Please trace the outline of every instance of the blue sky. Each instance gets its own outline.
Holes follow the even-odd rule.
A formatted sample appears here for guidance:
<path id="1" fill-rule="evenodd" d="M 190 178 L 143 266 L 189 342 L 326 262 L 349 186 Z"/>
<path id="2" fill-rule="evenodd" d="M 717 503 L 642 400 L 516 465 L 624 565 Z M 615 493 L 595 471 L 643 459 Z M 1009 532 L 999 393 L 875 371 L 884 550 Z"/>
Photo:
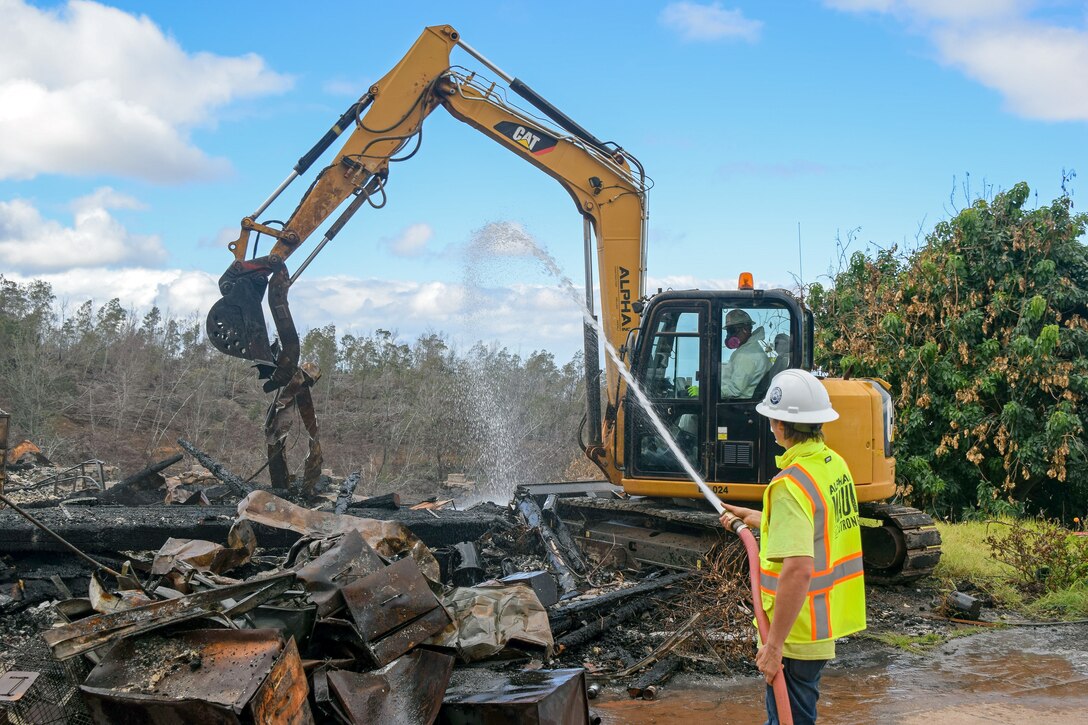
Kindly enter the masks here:
<path id="1" fill-rule="evenodd" d="M 202 316 L 217 296 L 215 281 L 232 259 L 224 245 L 340 113 L 401 57 L 426 25 L 447 24 L 503 70 L 521 79 L 602 139 L 616 141 L 640 159 L 656 184 L 650 194 L 649 287 L 732 287 L 740 270 L 752 271 L 760 286 L 790 286 L 799 275 L 810 282 L 836 267 L 838 242 L 910 245 L 974 196 L 1027 181 L 1043 204 L 1060 194 L 1063 170 L 1088 170 L 1088 8 L 1067 0 L 836 0 L 793 2 L 425 2 L 322 5 L 280 2 L 182 3 L 34 3 L 0 0 L 0 273 L 17 281 L 44 277 L 69 304 L 115 297 L 139 311 L 154 303 L 176 314 Z M 460 348 L 482 338 L 524 352 L 546 347 L 565 360 L 580 346 L 580 317 L 542 267 L 526 258 L 473 259 L 465 250 L 485 225 L 517 225 L 548 250 L 572 279 L 582 281 L 581 217 L 555 182 L 439 110 L 429 120 L 418 156 L 392 169 L 387 208 L 360 212 L 291 291 L 295 318 L 304 327 L 335 323 L 339 332 L 393 329 L 407 342 L 425 331 L 442 331 Z M 268 217 L 286 218 L 313 176 L 291 186 Z M 495 76 L 458 50 L 453 62 Z"/>

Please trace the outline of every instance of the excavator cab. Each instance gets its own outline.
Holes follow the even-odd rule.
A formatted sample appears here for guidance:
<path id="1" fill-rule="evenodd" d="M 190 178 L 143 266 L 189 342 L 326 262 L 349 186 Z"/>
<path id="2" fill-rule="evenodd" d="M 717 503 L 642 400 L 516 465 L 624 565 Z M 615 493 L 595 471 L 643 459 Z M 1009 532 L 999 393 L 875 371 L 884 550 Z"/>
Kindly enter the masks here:
<path id="1" fill-rule="evenodd" d="M 766 484 L 777 471 L 773 458 L 782 452 L 755 407 L 763 397 L 774 375 L 787 367 L 812 367 L 812 314 L 785 290 L 690 291 L 668 291 L 654 296 L 643 309 L 643 323 L 632 361 L 633 373 L 661 419 L 697 473 L 722 494 L 729 484 Z M 686 481 L 689 477 L 630 390 L 626 407 L 631 424 L 627 426 L 627 478 Z"/>

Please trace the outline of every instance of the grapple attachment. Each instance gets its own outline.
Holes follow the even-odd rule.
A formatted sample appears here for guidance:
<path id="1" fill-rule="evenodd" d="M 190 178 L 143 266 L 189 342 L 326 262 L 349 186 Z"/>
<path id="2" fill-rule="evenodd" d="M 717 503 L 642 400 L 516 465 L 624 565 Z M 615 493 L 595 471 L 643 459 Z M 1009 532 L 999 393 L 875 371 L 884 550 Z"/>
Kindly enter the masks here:
<path id="1" fill-rule="evenodd" d="M 275 356 L 271 349 L 261 303 L 269 280 L 264 276 L 252 274 L 235 278 L 228 291 L 213 305 L 208 314 L 206 326 L 208 337 L 215 348 L 225 354 L 254 362 L 260 365 L 274 365 Z"/>

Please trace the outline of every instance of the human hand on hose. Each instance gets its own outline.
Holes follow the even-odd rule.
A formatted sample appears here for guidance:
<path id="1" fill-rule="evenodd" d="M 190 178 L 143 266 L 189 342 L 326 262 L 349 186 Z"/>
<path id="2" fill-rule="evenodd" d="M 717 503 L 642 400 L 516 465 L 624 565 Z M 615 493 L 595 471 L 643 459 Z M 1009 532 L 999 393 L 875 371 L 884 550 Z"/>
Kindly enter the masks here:
<path id="1" fill-rule="evenodd" d="M 742 522 L 750 528 L 758 530 L 760 526 L 761 518 L 761 512 L 757 510 L 726 504 L 722 504 L 726 511 L 720 518 L 721 523 L 728 528 L 730 524 L 730 520 L 735 517 L 740 518 Z"/>
<path id="2" fill-rule="evenodd" d="M 767 683 L 771 684 L 775 677 L 782 667 L 782 645 L 775 646 L 769 643 L 759 648 L 756 658 L 756 663 L 758 668 L 764 676 Z"/>

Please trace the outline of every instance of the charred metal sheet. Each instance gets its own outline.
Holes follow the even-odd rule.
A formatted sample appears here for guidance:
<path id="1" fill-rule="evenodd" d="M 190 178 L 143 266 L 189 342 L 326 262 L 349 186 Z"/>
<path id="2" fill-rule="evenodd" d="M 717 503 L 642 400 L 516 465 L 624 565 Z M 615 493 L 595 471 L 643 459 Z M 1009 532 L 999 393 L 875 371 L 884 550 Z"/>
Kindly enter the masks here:
<path id="1" fill-rule="evenodd" d="M 43 637 L 57 659 L 63 660 L 125 637 L 130 637 L 169 625 L 220 612 L 227 616 L 236 616 L 263 603 L 266 599 L 279 593 L 295 579 L 293 571 L 253 580 L 247 582 L 107 614 L 89 617 L 44 632 Z M 251 595 L 232 606 L 224 604 L 224 600 Z"/>
<path id="2" fill-rule="evenodd" d="M 426 649 L 417 649 L 378 670 L 366 674 L 344 671 L 330 671 L 327 676 L 328 686 L 336 697 L 341 709 L 351 723 L 361 725 L 372 723 L 396 723 L 400 725 L 430 725 L 437 718 L 453 667 L 454 657 Z"/>
<path id="3" fill-rule="evenodd" d="M 327 617 L 316 622 L 313 630 L 310 651 L 319 652 L 326 658 L 332 659 L 343 658 L 352 660 L 361 659 L 366 660 L 369 656 L 368 651 L 365 643 L 360 636 L 354 624 L 350 621 L 333 617 Z"/>
<path id="4" fill-rule="evenodd" d="M 202 572 L 222 573 L 247 562 L 257 548 L 257 542 L 252 527 L 248 521 L 240 520 L 233 525 L 228 534 L 226 547 L 213 542 L 196 539 L 184 539 L 168 538 L 155 556 L 151 573 L 156 576 L 166 575 L 179 561 L 183 561 L 195 569 Z"/>
<path id="5" fill-rule="evenodd" d="M 455 544 L 452 548 L 456 552 L 458 563 L 452 568 L 452 581 L 455 586 L 472 586 L 484 581 L 487 577 L 486 572 L 481 565 L 479 550 L 474 542 L 468 541 Z"/>
<path id="6" fill-rule="evenodd" d="M 341 538 L 337 545 L 296 570 L 298 578 L 304 585 L 312 600 L 317 604 L 319 616 L 324 617 L 341 609 L 344 605 L 341 588 L 385 567 L 385 563 L 374 549 L 366 543 L 359 531 L 350 529 Z"/>
<path id="7" fill-rule="evenodd" d="M 528 572 L 517 572 L 504 577 L 500 581 L 505 584 L 527 586 L 531 588 L 544 608 L 550 607 L 558 602 L 558 589 L 554 575 L 544 571 L 530 571 Z"/>
<path id="8" fill-rule="evenodd" d="M 520 585 L 485 584 L 475 587 L 456 588 L 442 595 L 442 603 L 453 615 L 455 621 L 427 643 L 455 649 L 464 661 L 474 661 L 493 656 L 508 646 L 516 645 L 543 648 L 546 657 L 550 657 L 554 643 L 546 611 L 531 588 Z"/>
<path id="9" fill-rule="evenodd" d="M 300 649 L 305 650 L 310 641 L 317 618 L 317 606 L 313 604 L 305 604 L 300 602 L 292 606 L 285 605 L 279 606 L 264 604 L 253 609 L 246 618 L 252 628 L 261 629 L 275 629 L 281 632 L 285 638 L 294 639 L 297 643 Z"/>
<path id="10" fill-rule="evenodd" d="M 306 674 L 303 668 L 294 639 L 289 639 L 286 646 L 279 656 L 271 671 L 264 681 L 251 701 L 250 708 L 255 723 L 274 725 L 313 725 L 314 722 L 307 698 L 309 692 Z"/>
<path id="11" fill-rule="evenodd" d="M 294 642 L 286 643 L 274 630 L 195 630 L 164 635 L 149 635 L 119 642 L 80 686 L 95 721 L 103 725 L 199 723 L 217 725 L 233 725 L 243 722 L 306 724 L 314 722 L 307 703 L 308 688 Z"/>
<path id="12" fill-rule="evenodd" d="M 450 619 L 429 587 L 428 583 L 413 560 L 405 557 L 343 588 L 341 592 L 367 650 L 376 664 L 385 665 L 450 625 Z"/>
<path id="13" fill-rule="evenodd" d="M 508 723 L 531 723 L 541 725 L 586 725 L 590 722 L 584 670 L 572 669 L 525 671 L 508 676 L 489 672 L 490 680 L 484 681 L 483 672 L 475 672 L 470 675 L 465 671 L 456 673 L 447 691 L 437 722 L 441 725 L 504 725 Z"/>
<path id="14" fill-rule="evenodd" d="M 304 508 L 264 491 L 254 491 L 239 502 L 238 509 L 239 518 L 280 529 L 287 529 L 303 534 L 330 536 L 352 530 L 358 531 L 367 543 L 383 556 L 389 559 L 395 559 L 403 552 L 407 552 L 415 559 L 424 575 L 433 581 L 439 581 L 439 566 L 430 551 L 410 529 L 401 523 L 326 513 Z"/>
<path id="15" fill-rule="evenodd" d="M 120 590 L 115 593 L 110 591 L 102 582 L 99 572 L 92 572 L 88 588 L 89 592 L 88 598 L 94 611 L 101 613 L 108 613 L 120 611 L 150 604 L 154 601 L 142 591 L 136 590 Z"/>

